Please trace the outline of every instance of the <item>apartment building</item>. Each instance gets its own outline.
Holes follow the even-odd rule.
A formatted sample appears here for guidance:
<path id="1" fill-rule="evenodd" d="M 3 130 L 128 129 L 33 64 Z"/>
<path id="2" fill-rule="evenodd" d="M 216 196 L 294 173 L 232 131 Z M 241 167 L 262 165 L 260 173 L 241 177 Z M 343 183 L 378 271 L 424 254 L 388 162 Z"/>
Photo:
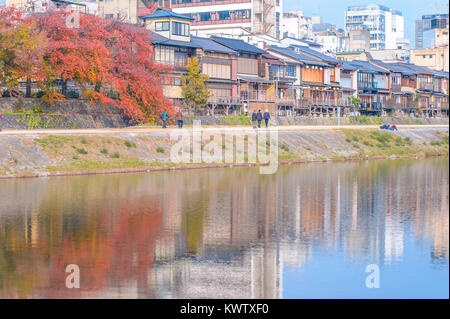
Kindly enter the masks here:
<path id="1" fill-rule="evenodd" d="M 82 0 L 74 2 L 75 1 L 61 0 L 6 0 L 6 7 L 12 7 L 31 13 L 38 13 L 43 12 L 50 9 L 65 8 L 87 14 L 98 15 L 98 4 L 97 0 Z"/>
<path id="2" fill-rule="evenodd" d="M 423 32 L 423 38 L 422 49 L 416 49 L 411 51 L 411 63 L 418 65 L 427 67 L 436 70 L 449 72 L 449 28 L 443 28 L 441 29 L 433 29 Z M 426 40 L 425 34 L 427 36 Z"/>
<path id="3" fill-rule="evenodd" d="M 300 39 L 313 40 L 314 38 L 312 20 L 312 18 L 304 16 L 303 11 L 291 11 L 283 13 L 281 20 L 281 30 L 282 38 L 291 37 Z"/>
<path id="4" fill-rule="evenodd" d="M 444 14 L 435 14 L 423 15 L 420 20 L 416 20 L 415 25 L 415 49 L 421 49 L 426 48 L 426 33 L 427 31 L 437 29 L 442 29 L 449 28 L 449 17 L 448 13 Z M 425 35 L 425 40 L 424 38 Z"/>
<path id="5" fill-rule="evenodd" d="M 345 23 L 345 30 L 348 32 L 354 30 L 366 30 L 370 32 L 370 49 L 380 50 L 397 48 L 398 42 L 403 42 L 404 36 L 404 19 L 401 12 L 381 5 L 368 5 L 364 6 L 351 6 L 346 10 Z"/>
<path id="6" fill-rule="evenodd" d="M 159 6 L 193 18 L 192 29 L 193 34 L 200 36 L 206 36 L 215 35 L 220 36 L 241 35 L 243 29 L 250 31 L 256 34 L 264 34 L 278 39 L 281 35 L 280 23 L 282 11 L 282 0 L 169 0 L 159 1 Z"/>

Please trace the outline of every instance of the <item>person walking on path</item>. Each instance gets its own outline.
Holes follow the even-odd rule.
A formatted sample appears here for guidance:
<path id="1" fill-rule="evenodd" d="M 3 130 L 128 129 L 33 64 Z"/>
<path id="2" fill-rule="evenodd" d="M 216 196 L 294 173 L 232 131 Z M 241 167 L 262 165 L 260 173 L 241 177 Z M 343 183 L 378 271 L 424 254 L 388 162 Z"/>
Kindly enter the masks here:
<path id="1" fill-rule="evenodd" d="M 176 114 L 176 119 L 178 124 L 178 128 L 181 129 L 183 128 L 183 114 L 181 110 L 181 108 L 179 108 Z"/>
<path id="2" fill-rule="evenodd" d="M 258 110 L 257 117 L 258 124 L 258 128 L 261 128 L 261 122 L 263 118 L 261 110 Z"/>
<path id="3" fill-rule="evenodd" d="M 252 124 L 254 129 L 256 129 L 257 115 L 256 111 L 254 110 L 252 114 Z"/>
<path id="4" fill-rule="evenodd" d="M 266 109 L 264 115 L 263 115 L 265 123 L 265 127 L 268 128 L 268 124 L 271 117 L 269 111 L 268 113 L 268 109 Z"/>
<path id="5" fill-rule="evenodd" d="M 165 109 L 164 110 L 162 113 L 160 117 L 163 123 L 163 124 L 162 128 L 166 128 L 167 127 L 166 124 L 167 121 L 170 116 L 169 115 Z"/>

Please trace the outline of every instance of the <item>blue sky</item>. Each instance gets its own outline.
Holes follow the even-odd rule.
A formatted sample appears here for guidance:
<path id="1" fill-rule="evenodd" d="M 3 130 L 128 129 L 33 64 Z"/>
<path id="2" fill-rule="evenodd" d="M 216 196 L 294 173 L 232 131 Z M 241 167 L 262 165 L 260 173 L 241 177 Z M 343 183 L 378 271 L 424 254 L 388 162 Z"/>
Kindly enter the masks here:
<path id="1" fill-rule="evenodd" d="M 384 5 L 393 9 L 401 11 L 405 19 L 405 36 L 410 39 L 412 48 L 414 47 L 414 30 L 415 28 L 414 21 L 420 18 L 423 14 L 438 13 L 443 13 L 448 12 L 448 0 L 365 0 L 317 0 L 313 1 L 291 0 L 284 0 L 284 10 L 302 10 L 306 16 L 321 15 L 324 22 L 335 24 L 337 27 L 344 28 L 345 11 L 348 5 L 353 5 L 376 4 Z"/>
<path id="2" fill-rule="evenodd" d="M 405 19 L 405 36 L 411 40 L 412 48 L 414 43 L 414 20 L 419 19 L 424 14 L 448 12 L 448 0 L 376 0 L 372 1 L 368 0 L 317 0 L 313 1 L 293 0 L 284 0 L 284 10 L 302 10 L 306 16 L 320 15 L 325 22 L 334 24 L 342 28 L 344 25 L 344 13 L 348 5 L 358 5 L 374 3 L 384 5 L 402 12 Z M 1 5 L 6 0 L 0 0 Z"/>

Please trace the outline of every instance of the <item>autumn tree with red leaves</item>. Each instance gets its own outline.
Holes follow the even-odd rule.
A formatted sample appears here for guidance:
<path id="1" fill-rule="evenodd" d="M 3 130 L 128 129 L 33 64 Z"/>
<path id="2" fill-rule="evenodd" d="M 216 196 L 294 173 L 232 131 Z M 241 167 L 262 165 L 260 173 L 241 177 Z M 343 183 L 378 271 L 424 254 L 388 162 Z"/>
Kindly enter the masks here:
<path id="1" fill-rule="evenodd" d="M 25 79 L 38 81 L 46 94 L 46 101 L 50 102 L 63 97 L 57 90 L 54 79 L 61 79 L 63 83 L 63 93 L 66 81 L 74 81 L 82 90 L 83 96 L 92 103 L 113 104 L 122 109 L 126 115 L 137 121 L 144 122 L 155 122 L 164 107 L 173 114 L 171 101 L 164 97 L 161 84 L 169 74 L 170 68 L 157 64 L 153 59 L 153 47 L 148 30 L 115 20 L 104 19 L 90 15 L 80 14 L 79 25 L 75 27 L 68 22 L 73 13 L 68 11 L 50 11 L 46 13 L 23 17 L 14 10 L 2 10 L 0 16 L 4 22 L 0 27 L 5 30 L 16 29 L 20 31 L 24 38 L 32 38 L 21 46 L 17 46 L 17 52 L 12 53 L 5 51 L 2 57 L 2 46 L 0 37 L 0 60 L 9 59 L 8 68 L 2 67 L 0 62 L 0 84 L 6 83 L 5 73 L 15 79 Z M 17 74 L 10 74 L 11 69 Z"/>

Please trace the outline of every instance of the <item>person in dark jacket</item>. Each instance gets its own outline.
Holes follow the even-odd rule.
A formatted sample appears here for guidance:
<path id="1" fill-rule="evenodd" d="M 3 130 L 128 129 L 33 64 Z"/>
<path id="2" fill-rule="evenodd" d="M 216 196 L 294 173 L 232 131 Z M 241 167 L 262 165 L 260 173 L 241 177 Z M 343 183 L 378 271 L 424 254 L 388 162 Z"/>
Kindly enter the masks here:
<path id="1" fill-rule="evenodd" d="M 252 114 L 252 122 L 253 128 L 255 128 L 256 129 L 257 115 L 256 111 L 254 110 Z"/>
<path id="2" fill-rule="evenodd" d="M 267 129 L 269 121 L 271 117 L 269 111 L 268 113 L 268 109 L 266 109 L 264 114 L 263 117 L 265 121 L 265 126 Z"/>
<path id="3" fill-rule="evenodd" d="M 163 124 L 162 128 L 166 128 L 166 123 L 169 117 L 170 117 L 167 111 L 164 108 L 164 111 L 162 113 L 160 117 L 163 123 Z"/>
<path id="4" fill-rule="evenodd" d="M 182 108 L 179 108 L 176 114 L 176 119 L 178 124 L 178 128 L 182 129 L 183 125 L 183 115 L 181 109 Z"/>
<path id="5" fill-rule="evenodd" d="M 258 128 L 261 128 L 261 122 L 263 118 L 261 110 L 258 110 L 257 116 Z"/>

